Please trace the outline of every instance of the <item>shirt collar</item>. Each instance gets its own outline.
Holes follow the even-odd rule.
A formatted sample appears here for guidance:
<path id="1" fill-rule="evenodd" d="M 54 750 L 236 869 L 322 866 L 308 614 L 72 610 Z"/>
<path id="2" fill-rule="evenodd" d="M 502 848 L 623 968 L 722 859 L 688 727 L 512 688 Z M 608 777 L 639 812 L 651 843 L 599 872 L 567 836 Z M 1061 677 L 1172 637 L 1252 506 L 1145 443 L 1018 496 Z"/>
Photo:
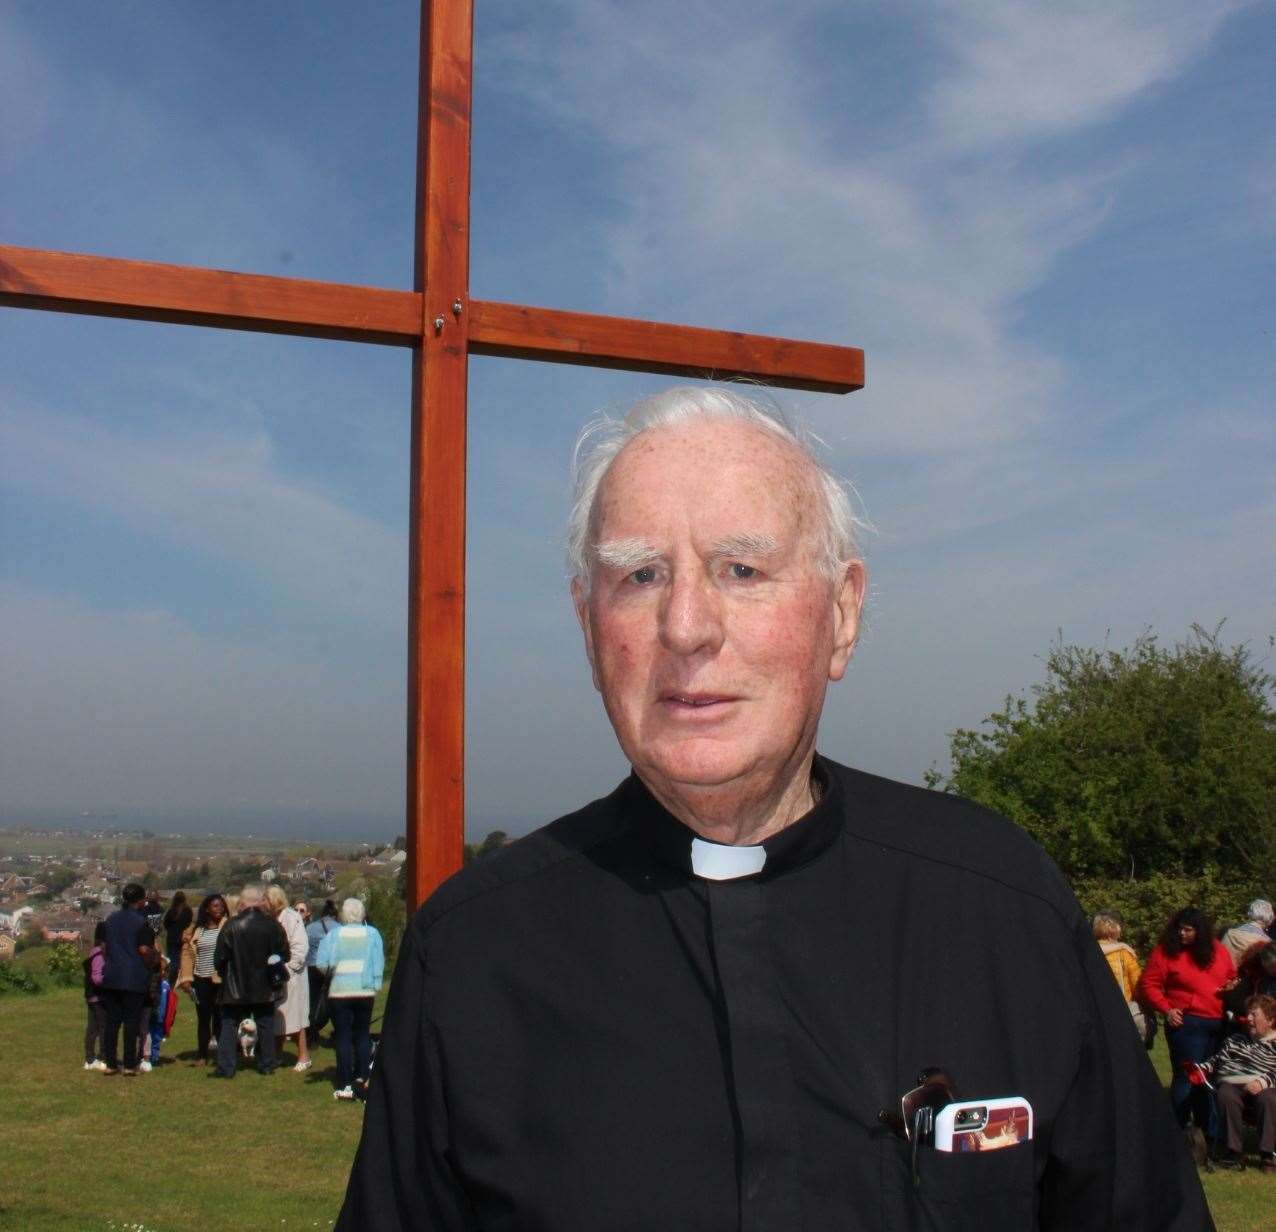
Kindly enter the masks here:
<path id="1" fill-rule="evenodd" d="M 814 860 L 829 847 L 842 827 L 842 803 L 840 785 L 817 754 L 812 767 L 812 779 L 821 796 L 814 807 L 796 821 L 758 845 L 762 850 L 747 863 L 761 866 L 759 871 L 745 871 L 742 876 L 767 881 Z M 632 828 L 660 863 L 694 877 L 692 846 L 699 836 L 672 815 L 655 799 L 637 776 L 632 773 L 625 785 L 625 810 Z M 731 874 L 735 859 L 726 853 L 737 849 L 700 840 L 701 849 L 726 848 L 715 860 L 715 851 L 705 852 L 709 869 L 717 868 Z M 739 880 L 741 876 L 707 876 L 708 880 Z"/>

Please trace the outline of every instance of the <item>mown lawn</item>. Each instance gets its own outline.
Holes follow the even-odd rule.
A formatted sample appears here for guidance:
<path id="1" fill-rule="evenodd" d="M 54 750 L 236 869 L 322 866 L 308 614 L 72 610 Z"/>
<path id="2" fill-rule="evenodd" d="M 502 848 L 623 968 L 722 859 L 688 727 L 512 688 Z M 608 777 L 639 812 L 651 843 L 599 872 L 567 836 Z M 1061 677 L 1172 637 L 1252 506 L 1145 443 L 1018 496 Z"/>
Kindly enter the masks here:
<path id="1" fill-rule="evenodd" d="M 0 1228 L 7 1232 L 253 1232 L 259 1229 L 326 1229 L 336 1218 L 359 1131 L 363 1105 L 331 1100 L 332 1048 L 317 1049 L 315 1068 L 302 1076 L 284 1068 L 268 1079 L 243 1070 L 232 1083 L 210 1080 L 205 1069 L 193 1067 L 195 1018 L 190 1003 L 184 1000 L 161 1067 L 137 1079 L 109 1078 L 82 1070 L 83 999 L 79 989 L 64 989 L 38 996 L 0 996 L 0 1078 L 4 1115 L 0 1122 Z M 1219 1232 L 1272 1232 L 1276 1227 L 1276 1177 L 1250 1169 L 1243 1174 L 1219 1173 L 1202 1177 Z M 1162 1038 L 1152 1058 L 1164 1082 L 1169 1074 Z"/>
<path id="2" fill-rule="evenodd" d="M 230 1082 L 211 1080 L 206 1069 L 189 1064 L 195 1055 L 195 1016 L 189 1000 L 183 1001 L 160 1067 L 147 1076 L 109 1078 L 82 1069 L 84 997 L 78 988 L 32 996 L 8 995 L 0 998 L 0 1082 L 4 1112 L 0 1130 L 0 1229 L 16 1232 L 115 1232 L 140 1226 L 149 1232 L 215 1228 L 219 1232 L 247 1232 L 258 1229 L 326 1229 L 336 1219 L 361 1126 L 362 1104 L 334 1102 L 331 1096 L 334 1055 L 330 1047 L 316 1049 L 314 1069 L 302 1075 L 283 1068 L 267 1079 L 244 1069 Z"/>

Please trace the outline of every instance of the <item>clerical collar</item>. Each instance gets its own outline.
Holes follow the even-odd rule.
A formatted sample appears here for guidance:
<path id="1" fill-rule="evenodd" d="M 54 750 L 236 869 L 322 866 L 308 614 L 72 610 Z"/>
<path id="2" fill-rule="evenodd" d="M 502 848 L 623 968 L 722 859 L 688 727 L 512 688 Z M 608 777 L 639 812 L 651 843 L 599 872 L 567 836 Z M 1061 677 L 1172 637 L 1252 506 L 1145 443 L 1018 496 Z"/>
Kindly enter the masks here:
<path id="1" fill-rule="evenodd" d="M 764 845 L 742 846 L 719 844 L 697 836 L 692 838 L 690 848 L 691 871 L 702 880 L 727 881 L 755 875 L 761 871 L 765 865 L 767 854 Z"/>
<path id="2" fill-rule="evenodd" d="M 713 881 L 728 881 L 754 877 L 766 881 L 811 861 L 826 850 L 842 827 L 840 790 L 836 780 L 817 755 L 812 767 L 812 787 L 818 801 L 804 816 L 756 846 L 732 846 L 704 840 L 667 811 L 634 774 L 628 779 L 626 807 L 635 829 L 661 863 L 700 878 Z"/>

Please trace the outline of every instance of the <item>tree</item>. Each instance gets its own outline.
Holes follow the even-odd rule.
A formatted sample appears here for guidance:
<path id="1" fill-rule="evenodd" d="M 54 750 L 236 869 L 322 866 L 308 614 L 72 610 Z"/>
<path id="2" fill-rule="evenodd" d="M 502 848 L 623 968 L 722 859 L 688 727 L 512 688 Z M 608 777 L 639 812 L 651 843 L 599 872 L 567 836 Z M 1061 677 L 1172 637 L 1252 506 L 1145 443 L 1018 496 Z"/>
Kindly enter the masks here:
<path id="1" fill-rule="evenodd" d="M 950 773 L 928 772 L 927 785 L 965 796 L 1008 816 L 1036 837 L 1070 877 L 1216 874 L 1268 883 L 1276 872 L 1276 717 L 1271 700 L 1273 681 L 1244 645 L 1225 647 L 1219 640 L 1221 625 L 1210 632 L 1195 624 L 1188 639 L 1167 650 L 1147 631 L 1126 650 L 1098 650 L 1057 643 L 1046 658 L 1046 682 L 1033 688 L 1033 701 L 1012 696 L 976 730 L 961 729 L 952 734 Z"/>
<path id="2" fill-rule="evenodd" d="M 69 887 L 76 881 L 78 874 L 75 869 L 65 866 L 56 866 L 42 873 L 41 879 L 52 895 L 57 895 Z"/>

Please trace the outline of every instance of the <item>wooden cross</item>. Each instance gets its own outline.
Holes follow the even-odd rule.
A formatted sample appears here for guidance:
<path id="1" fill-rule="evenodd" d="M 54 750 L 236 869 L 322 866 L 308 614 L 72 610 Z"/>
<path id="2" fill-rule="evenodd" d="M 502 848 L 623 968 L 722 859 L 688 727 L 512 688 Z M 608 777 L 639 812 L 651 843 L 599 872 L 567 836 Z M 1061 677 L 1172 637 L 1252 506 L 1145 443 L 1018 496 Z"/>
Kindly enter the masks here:
<path id="1" fill-rule="evenodd" d="M 404 346 L 413 352 L 411 457 L 407 818 L 409 907 L 420 902 L 461 863 L 464 831 L 463 770 L 466 415 L 468 355 L 478 354 L 727 380 L 744 377 L 791 388 L 842 393 L 863 387 L 864 357 L 860 349 L 470 299 L 468 279 L 473 0 L 422 0 L 414 291 L 393 290 L 0 246 L 0 305 Z"/>

